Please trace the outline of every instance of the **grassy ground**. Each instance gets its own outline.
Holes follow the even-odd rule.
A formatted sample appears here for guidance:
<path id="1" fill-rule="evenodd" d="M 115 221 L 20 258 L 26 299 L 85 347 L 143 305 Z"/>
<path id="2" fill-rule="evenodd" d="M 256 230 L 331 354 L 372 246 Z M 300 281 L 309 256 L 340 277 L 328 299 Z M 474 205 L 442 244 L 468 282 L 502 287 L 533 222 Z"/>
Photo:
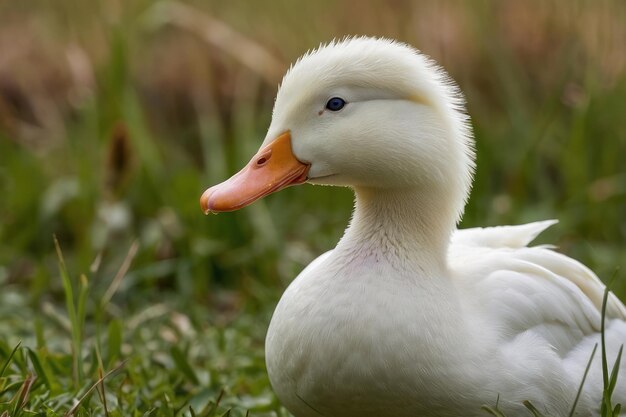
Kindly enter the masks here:
<path id="1" fill-rule="evenodd" d="M 351 191 L 307 186 L 289 189 L 234 214 L 203 217 L 197 203 L 203 189 L 235 172 L 257 148 L 267 127 L 277 83 L 291 60 L 320 42 L 348 34 L 384 35 L 410 42 L 442 63 L 465 91 L 477 138 L 479 169 L 462 227 L 514 223 L 557 217 L 562 221 L 541 239 L 558 244 L 562 251 L 583 261 L 605 279 L 626 260 L 626 131 L 622 117 L 626 109 L 626 6 L 621 1 L 453 2 L 371 1 L 365 6 L 355 0 L 306 2 L 193 1 L 184 3 L 147 1 L 0 2 L 0 353 L 0 415 L 193 415 L 219 415 L 232 407 L 231 415 L 287 416 L 271 392 L 263 365 L 263 337 L 273 308 L 283 288 L 313 257 L 335 245 L 350 215 Z M 624 299 L 626 282 L 621 272 L 613 288 Z M 65 266 L 53 241 L 56 234 Z"/>

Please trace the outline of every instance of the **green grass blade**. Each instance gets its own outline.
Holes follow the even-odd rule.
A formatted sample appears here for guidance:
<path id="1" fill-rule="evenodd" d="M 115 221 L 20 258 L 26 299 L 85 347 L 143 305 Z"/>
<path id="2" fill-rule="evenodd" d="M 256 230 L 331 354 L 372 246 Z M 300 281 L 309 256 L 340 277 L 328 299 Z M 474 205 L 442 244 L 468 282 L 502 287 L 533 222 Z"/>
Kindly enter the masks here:
<path id="1" fill-rule="evenodd" d="M 610 417 L 612 412 L 610 402 L 610 397 L 607 390 L 604 390 L 603 393 L 601 411 L 601 416 L 604 417 Z"/>
<path id="2" fill-rule="evenodd" d="M 82 330 L 84 326 L 86 312 L 85 309 L 88 292 L 88 282 L 87 278 L 84 274 L 80 274 L 80 289 L 78 298 L 77 311 L 77 325 L 78 323 L 80 333 L 82 334 Z"/>
<path id="3" fill-rule="evenodd" d="M 36 316 L 34 322 L 34 328 L 35 332 L 36 344 L 38 350 L 47 348 L 46 347 L 46 342 L 44 334 L 44 329 L 40 316 Z"/>
<path id="4" fill-rule="evenodd" d="M 185 355 L 177 346 L 173 346 L 170 351 L 173 359 L 180 372 L 188 378 L 192 383 L 196 384 L 200 383 L 197 376 L 188 361 Z"/>
<path id="5" fill-rule="evenodd" d="M 115 319 L 109 323 L 107 331 L 108 335 L 108 358 L 107 358 L 109 365 L 114 361 L 121 356 L 121 350 L 123 338 L 123 330 L 122 325 L 120 321 Z"/>
<path id="6" fill-rule="evenodd" d="M 21 341 L 17 343 L 17 344 L 13 349 L 7 358 L 7 359 L 0 370 L 0 377 L 2 377 L 5 371 L 8 367 L 14 356 L 21 344 Z"/>
<path id="7" fill-rule="evenodd" d="M 614 408 L 611 401 L 612 393 L 616 383 L 623 347 L 623 345 L 621 346 L 615 363 L 616 367 L 611 370 L 611 374 L 609 376 L 608 362 L 606 352 L 605 329 L 606 311 L 608 300 L 610 283 L 613 282 L 618 270 L 616 269 L 609 283 L 605 288 L 603 298 L 601 314 L 601 331 L 602 363 L 603 385 L 603 394 L 601 406 L 601 417 L 608 417 L 613 416 Z"/>
<path id="8" fill-rule="evenodd" d="M 76 349 L 79 383 L 82 383 L 84 376 L 84 371 L 82 350 L 83 346 L 83 336 L 86 313 L 86 304 L 89 287 L 87 277 L 83 274 L 80 275 L 79 292 L 77 303 L 76 323 L 73 323 L 72 328 L 73 337 Z"/>
<path id="9" fill-rule="evenodd" d="M 36 353 L 30 348 L 26 348 L 28 355 L 33 366 L 35 370 L 37 377 L 40 378 L 44 385 L 49 389 L 51 389 L 51 385 L 50 380 Z"/>
<path id="10" fill-rule="evenodd" d="M 81 357 L 80 344 L 81 346 L 78 319 L 74 303 L 74 293 L 72 284 L 58 239 L 54 236 L 54 241 L 58 259 L 59 261 L 59 268 L 63 286 L 66 306 L 71 325 L 73 355 L 73 371 L 75 386 L 77 387 L 81 385 L 83 380 L 82 369 L 79 358 Z"/>
<path id="11" fill-rule="evenodd" d="M 606 308 L 608 299 L 609 291 L 608 285 L 605 288 L 602 304 L 601 315 L 601 342 L 602 364 L 603 381 L 605 389 L 609 384 L 609 378 L 607 358 L 606 353 L 605 332 L 605 328 Z"/>
<path id="12" fill-rule="evenodd" d="M 614 365 L 611 374 L 609 382 L 609 385 L 608 390 L 610 396 L 613 392 L 617 381 L 617 378 L 623 350 L 624 345 L 621 345 Z"/>
<path id="13" fill-rule="evenodd" d="M 578 402 L 587 376 L 594 357 L 597 350 L 598 344 L 596 343 L 593 349 L 585 369 L 582 380 L 580 384 L 574 401 L 572 407 L 568 416 L 573 417 Z"/>

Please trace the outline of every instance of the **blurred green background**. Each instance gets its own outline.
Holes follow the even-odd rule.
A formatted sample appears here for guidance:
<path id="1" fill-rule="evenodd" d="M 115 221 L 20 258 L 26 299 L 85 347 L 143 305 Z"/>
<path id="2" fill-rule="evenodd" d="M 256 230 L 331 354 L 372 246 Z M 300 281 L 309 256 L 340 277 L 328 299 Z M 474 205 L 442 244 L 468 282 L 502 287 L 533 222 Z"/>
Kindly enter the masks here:
<path id="1" fill-rule="evenodd" d="M 283 288 L 316 256 L 334 246 L 349 219 L 352 203 L 351 190 L 308 186 L 290 188 L 236 213 L 204 217 L 197 201 L 204 188 L 228 177 L 246 163 L 264 137 L 278 83 L 291 62 L 318 43 L 353 34 L 391 37 L 412 44 L 444 66 L 465 92 L 477 142 L 478 168 L 473 192 L 461 227 L 519 223 L 550 218 L 561 220 L 539 240 L 556 244 L 561 251 L 586 263 L 606 281 L 626 259 L 626 3 L 618 0 L 580 1 L 329 1 L 215 1 L 157 2 L 144 0 L 0 1 L 0 368 L 0 409 L 63 414 L 107 371 L 126 361 L 102 386 L 87 394 L 76 409 L 77 415 L 145 415 L 190 415 L 189 405 L 204 415 L 217 415 L 233 406 L 232 415 L 287 415 L 270 392 L 263 364 L 263 337 L 272 310 Z M 620 272 L 612 288 L 625 299 L 626 280 Z M 65 280 L 52 236 L 57 237 L 68 271 Z M 18 396 L 29 387 L 23 404 Z"/>

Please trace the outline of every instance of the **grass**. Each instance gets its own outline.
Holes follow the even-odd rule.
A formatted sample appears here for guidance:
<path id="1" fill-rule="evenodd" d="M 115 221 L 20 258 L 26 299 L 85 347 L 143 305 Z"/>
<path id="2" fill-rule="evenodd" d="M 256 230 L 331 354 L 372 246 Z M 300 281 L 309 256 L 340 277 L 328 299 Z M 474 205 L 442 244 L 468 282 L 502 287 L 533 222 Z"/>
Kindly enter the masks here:
<path id="1" fill-rule="evenodd" d="M 101 312 L 94 310 L 81 316 L 82 307 L 90 296 L 85 276 L 75 281 L 65 269 L 63 254 L 59 248 L 59 261 L 67 302 L 64 310 L 52 305 L 44 306 L 45 316 L 32 312 L 19 311 L 19 315 L 34 315 L 38 331 L 35 340 L 24 339 L 11 346 L 9 340 L 0 340 L 0 416 L 86 416 L 90 415 L 131 416 L 165 415 L 178 416 L 245 416 L 250 409 L 258 416 L 287 416 L 270 391 L 264 367 L 262 349 L 264 328 L 256 320 L 267 322 L 270 315 L 240 315 L 226 303 L 235 301 L 223 296 L 221 313 L 210 313 L 197 307 L 183 312 L 171 305 L 156 304 L 133 315 L 108 321 L 108 325 L 96 318 Z M 15 333 L 29 332 L 30 323 L 25 323 L 4 310 L 3 316 Z M 99 304 L 106 311 L 110 306 Z"/>
<path id="2" fill-rule="evenodd" d="M 398 8 L 376 0 L 364 7 L 354 0 L 274 3 L 195 1 L 169 3 L 140 0 L 125 2 L 63 0 L 56 3 L 34 0 L 27 5 L 17 2 L 0 3 L 0 254 L 0 415 L 194 415 L 215 415 L 286 416 L 269 387 L 263 360 L 263 338 L 269 318 L 282 289 L 309 261 L 335 244 L 349 217 L 353 198 L 348 190 L 304 186 L 287 190 L 236 213 L 206 218 L 200 212 L 197 199 L 204 189 L 238 170 L 259 145 L 269 122 L 272 102 L 280 75 L 292 60 L 321 41 L 353 33 L 390 36 L 413 43 L 445 66 L 465 91 L 477 138 L 478 168 L 475 185 L 462 226 L 506 224 L 558 217 L 561 223 L 542 238 L 606 276 L 626 258 L 626 169 L 626 132 L 621 128 L 626 104 L 625 5 L 621 2 L 538 2 L 532 6 L 510 2 L 398 2 Z M 265 56 L 262 70 L 250 64 L 249 55 Z M 625 299 L 626 282 L 617 280 L 612 288 Z M 607 412 L 616 406 L 607 401 Z"/>
<path id="3" fill-rule="evenodd" d="M 601 417 L 619 417 L 621 408 L 621 403 L 613 405 L 612 398 L 616 385 L 619 372 L 622 354 L 624 345 L 621 345 L 612 368 L 609 368 L 606 351 L 605 332 L 605 321 L 607 302 L 609 294 L 609 286 L 607 285 L 604 292 L 602 307 L 601 336 L 601 352 L 603 383 L 603 396 L 600 411 Z"/>

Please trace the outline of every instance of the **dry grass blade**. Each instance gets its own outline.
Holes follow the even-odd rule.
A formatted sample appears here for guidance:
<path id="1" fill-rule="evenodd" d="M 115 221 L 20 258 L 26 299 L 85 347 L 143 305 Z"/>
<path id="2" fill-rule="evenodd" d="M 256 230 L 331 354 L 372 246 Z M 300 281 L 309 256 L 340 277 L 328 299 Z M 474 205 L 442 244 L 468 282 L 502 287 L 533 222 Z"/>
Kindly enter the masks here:
<path id="1" fill-rule="evenodd" d="M 206 415 L 211 416 L 216 415 L 219 406 L 224 394 L 224 389 L 221 389 L 217 399 L 214 403 L 210 403 L 210 407 L 207 412 L 206 410 Z"/>
<path id="2" fill-rule="evenodd" d="M 19 395 L 14 408 L 13 413 L 14 417 L 18 415 L 19 410 L 23 409 L 26 404 L 28 400 L 30 391 L 35 380 L 36 376 L 32 375 L 28 375 L 24 381 L 20 390 Z"/>
<path id="3" fill-rule="evenodd" d="M 217 19 L 190 6 L 182 3 L 171 1 L 165 1 L 156 5 L 154 11 L 159 17 L 163 16 L 167 22 L 196 34 L 209 44 L 217 48 L 260 76 L 269 84 L 273 86 L 280 80 L 285 69 L 285 65 L 260 44 L 243 35 L 222 21 Z"/>
<path id="4" fill-rule="evenodd" d="M 495 408 L 485 405 L 483 405 L 480 409 L 491 415 L 497 417 L 506 417 L 497 407 Z"/>
<path id="5" fill-rule="evenodd" d="M 100 381 L 99 387 L 98 390 L 100 394 L 104 409 L 105 417 L 109 417 L 109 413 L 106 398 L 106 392 L 104 383 L 104 379 L 101 366 L 100 368 L 99 366 L 98 370 Z"/>
<path id="6" fill-rule="evenodd" d="M 63 417 L 69 417 L 73 415 L 77 410 L 80 405 L 90 393 L 100 385 L 108 377 L 122 368 L 128 362 L 125 360 L 116 367 L 108 372 L 104 376 L 100 376 L 100 377 L 85 393 Z"/>
<path id="7" fill-rule="evenodd" d="M 128 271 L 133 260 L 137 253 L 139 248 L 139 244 L 136 239 L 132 244 L 123 262 L 110 285 L 107 289 L 101 300 L 101 306 L 104 307 L 108 303 L 115 293 L 119 287 L 122 280 Z"/>

